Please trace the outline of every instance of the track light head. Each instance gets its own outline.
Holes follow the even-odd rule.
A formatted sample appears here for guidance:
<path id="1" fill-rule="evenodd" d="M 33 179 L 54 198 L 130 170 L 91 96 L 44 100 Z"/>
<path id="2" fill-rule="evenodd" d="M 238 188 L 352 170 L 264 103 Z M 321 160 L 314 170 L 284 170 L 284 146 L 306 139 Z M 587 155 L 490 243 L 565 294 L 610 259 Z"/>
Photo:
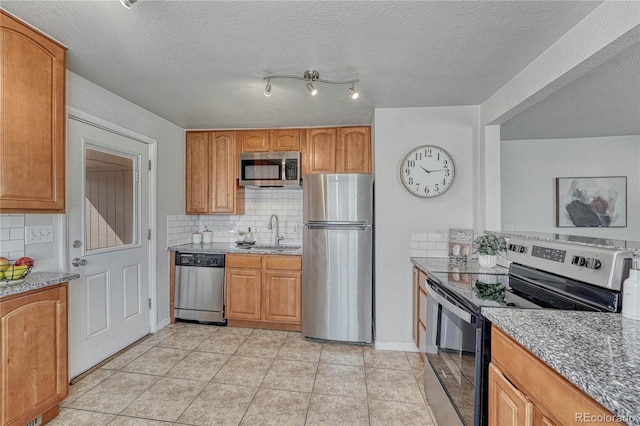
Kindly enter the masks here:
<path id="1" fill-rule="evenodd" d="M 314 96 L 317 94 L 318 91 L 309 81 L 306 85 L 311 95 Z"/>
<path id="2" fill-rule="evenodd" d="M 120 0 L 121 3 L 125 8 L 130 9 L 131 9 L 132 5 L 138 0 Z"/>
<path id="3" fill-rule="evenodd" d="M 349 95 L 352 100 L 358 99 L 359 95 L 359 94 L 354 87 L 354 85 L 352 85 L 352 87 L 348 89 L 348 91 Z"/>
<path id="4" fill-rule="evenodd" d="M 270 97 L 271 95 L 271 86 L 270 79 L 268 79 L 268 81 L 264 91 L 264 95 L 267 97 Z"/>

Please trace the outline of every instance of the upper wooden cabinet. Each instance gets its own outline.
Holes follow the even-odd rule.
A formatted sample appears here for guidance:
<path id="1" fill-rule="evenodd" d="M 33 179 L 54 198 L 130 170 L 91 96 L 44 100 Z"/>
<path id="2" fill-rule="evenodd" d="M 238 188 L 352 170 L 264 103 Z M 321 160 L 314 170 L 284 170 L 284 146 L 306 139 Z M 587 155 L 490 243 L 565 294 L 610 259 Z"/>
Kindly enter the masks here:
<path id="1" fill-rule="evenodd" d="M 2 38 L 2 61 L 0 85 L 1 100 L 0 159 L 0 213 L 63 213 L 65 208 L 65 66 L 66 49 L 57 43 L 0 10 L 0 23 Z"/>
<path id="2" fill-rule="evenodd" d="M 371 145 L 370 128 L 365 126 L 360 127 L 326 128 L 307 129 L 305 143 L 303 150 L 303 174 L 334 173 L 371 173 Z"/>
<path id="3" fill-rule="evenodd" d="M 4 298 L 0 302 L 0 336 L 2 340 L 0 347 L 0 426 L 25 425 L 41 415 L 45 423 L 57 414 L 59 403 L 68 395 L 68 350 L 67 283 Z"/>
<path id="4" fill-rule="evenodd" d="M 300 151 L 300 129 L 275 129 L 273 130 L 264 129 L 260 130 L 247 130 L 238 132 L 242 139 L 241 148 L 241 152 L 259 152 L 282 151 Z"/>
<path id="5" fill-rule="evenodd" d="M 242 214 L 244 210 L 244 197 L 241 189 L 237 184 L 237 154 L 235 132 L 231 131 L 214 132 L 187 132 L 186 139 L 186 214 L 224 213 L 231 214 Z"/>

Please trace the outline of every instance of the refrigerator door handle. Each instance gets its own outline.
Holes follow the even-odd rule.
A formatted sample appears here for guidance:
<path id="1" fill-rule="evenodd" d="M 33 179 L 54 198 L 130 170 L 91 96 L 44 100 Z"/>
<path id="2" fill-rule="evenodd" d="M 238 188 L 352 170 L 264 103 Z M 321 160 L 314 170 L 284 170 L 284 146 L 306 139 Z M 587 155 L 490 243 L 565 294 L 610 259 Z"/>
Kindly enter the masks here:
<path id="1" fill-rule="evenodd" d="M 365 230 L 369 227 L 372 227 L 364 222 L 312 222 L 305 225 L 310 230 L 314 229 L 319 230 L 339 229 L 348 230 Z"/>

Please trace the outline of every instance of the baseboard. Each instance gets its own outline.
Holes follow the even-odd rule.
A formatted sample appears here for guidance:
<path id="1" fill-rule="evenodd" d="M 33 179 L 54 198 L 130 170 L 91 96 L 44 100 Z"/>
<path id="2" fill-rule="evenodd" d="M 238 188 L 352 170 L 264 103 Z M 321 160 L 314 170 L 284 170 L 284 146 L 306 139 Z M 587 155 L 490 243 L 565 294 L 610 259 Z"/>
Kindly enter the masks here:
<path id="1" fill-rule="evenodd" d="M 391 350 L 409 352 L 418 352 L 418 348 L 416 346 L 413 342 L 387 342 L 375 341 L 375 349 L 380 350 Z"/>

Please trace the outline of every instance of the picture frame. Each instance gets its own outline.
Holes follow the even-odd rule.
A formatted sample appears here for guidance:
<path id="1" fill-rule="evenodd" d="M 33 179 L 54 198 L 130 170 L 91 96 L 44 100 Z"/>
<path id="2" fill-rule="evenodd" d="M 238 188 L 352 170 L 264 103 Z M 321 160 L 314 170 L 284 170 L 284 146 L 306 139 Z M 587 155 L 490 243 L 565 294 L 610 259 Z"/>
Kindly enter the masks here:
<path id="1" fill-rule="evenodd" d="M 627 227 L 627 176 L 606 176 L 604 177 L 561 177 L 555 178 L 555 215 L 556 227 Z"/>

